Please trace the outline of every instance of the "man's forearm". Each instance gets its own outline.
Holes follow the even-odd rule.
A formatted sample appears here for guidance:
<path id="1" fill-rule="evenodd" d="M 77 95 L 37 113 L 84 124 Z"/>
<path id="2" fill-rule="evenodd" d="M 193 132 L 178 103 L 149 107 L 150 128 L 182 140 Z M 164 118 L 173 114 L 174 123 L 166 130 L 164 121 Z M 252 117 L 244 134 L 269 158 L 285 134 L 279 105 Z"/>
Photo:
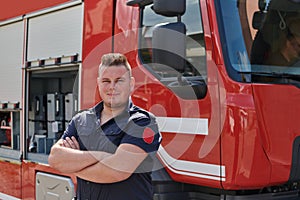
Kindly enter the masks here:
<path id="1" fill-rule="evenodd" d="M 148 154 L 143 150 L 141 148 L 131 144 L 121 144 L 115 153 L 105 157 L 100 161 L 92 165 L 87 167 L 82 170 L 75 173 L 75 175 L 83 179 L 99 183 L 112 183 L 122 181 L 128 178 L 136 169 L 145 158 Z"/>
<path id="2" fill-rule="evenodd" d="M 111 156 L 102 160 L 75 173 L 75 175 L 83 179 L 99 183 L 112 183 L 121 181 L 127 179 L 131 174 L 131 172 L 127 172 L 122 169 L 122 168 L 127 166 L 125 165 L 124 165 L 118 169 L 117 170 L 117 165 L 107 163 L 106 160 L 111 160 L 113 156 Z"/>
<path id="3" fill-rule="evenodd" d="M 51 152 L 48 159 L 50 166 L 62 172 L 67 173 L 73 173 L 93 164 L 97 162 L 97 160 L 91 156 L 90 156 L 84 152 L 79 150 L 57 146 L 51 149 Z"/>
<path id="4" fill-rule="evenodd" d="M 49 161 L 50 166 L 62 172 L 67 173 L 73 173 L 81 170 L 96 163 L 111 154 L 108 153 L 93 151 L 92 152 L 88 151 L 83 151 L 75 149 L 69 148 L 64 147 L 58 144 L 56 144 L 51 150 L 48 161 Z"/>

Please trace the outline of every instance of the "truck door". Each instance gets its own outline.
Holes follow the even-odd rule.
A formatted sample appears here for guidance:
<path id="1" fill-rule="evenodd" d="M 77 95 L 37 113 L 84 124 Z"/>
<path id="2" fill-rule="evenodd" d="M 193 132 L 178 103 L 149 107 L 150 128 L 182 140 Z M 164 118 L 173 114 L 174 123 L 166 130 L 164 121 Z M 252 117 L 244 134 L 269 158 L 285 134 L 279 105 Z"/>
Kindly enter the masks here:
<path id="1" fill-rule="evenodd" d="M 118 0 L 116 13 L 114 51 L 126 54 L 133 67 L 133 74 L 136 80 L 136 89 L 132 97 L 135 104 L 153 112 L 156 116 L 163 138 L 158 154 L 161 162 L 165 167 L 172 179 L 179 182 L 190 183 L 220 187 L 220 183 L 225 180 L 225 166 L 220 166 L 220 143 L 219 139 L 220 129 L 220 120 L 219 95 L 216 63 L 214 62 L 211 36 L 206 5 L 205 1 L 194 0 L 180 1 L 154 1 L 154 5 L 151 1 L 127 1 L 127 5 L 134 5 L 124 10 L 124 1 Z M 125 18 L 132 19 L 124 21 Z M 169 7 L 170 3 L 174 5 Z"/>
<path id="2" fill-rule="evenodd" d="M 21 198 L 21 163 L 20 128 L 20 117 L 23 113 L 23 109 L 21 105 L 22 99 L 22 66 L 23 50 L 24 22 L 17 19 L 5 24 L 0 24 L 0 44 L 1 48 L 0 59 L 0 122 L 0 173 L 1 180 L 0 189 L 0 199 Z"/>

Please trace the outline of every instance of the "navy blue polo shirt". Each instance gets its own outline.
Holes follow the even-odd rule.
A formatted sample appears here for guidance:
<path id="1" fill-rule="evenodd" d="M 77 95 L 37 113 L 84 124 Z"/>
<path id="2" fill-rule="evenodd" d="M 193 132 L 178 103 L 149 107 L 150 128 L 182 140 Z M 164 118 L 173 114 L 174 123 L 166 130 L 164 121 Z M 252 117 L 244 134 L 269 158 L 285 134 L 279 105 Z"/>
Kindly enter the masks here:
<path id="1" fill-rule="evenodd" d="M 101 125 L 100 120 L 101 112 L 103 109 L 103 102 L 101 102 L 92 108 L 79 113 L 73 117 L 62 137 L 64 138 L 68 137 L 75 136 L 79 143 L 81 150 L 102 151 L 110 153 L 114 153 L 120 144 L 126 143 L 135 145 L 143 149 L 148 155 L 146 158 L 129 178 L 121 182 L 104 184 L 102 183 L 96 183 L 78 178 L 77 179 L 77 199 L 84 200 L 88 199 L 93 200 L 149 200 L 153 199 L 151 172 L 153 165 L 153 160 L 160 143 L 161 138 L 155 118 L 152 114 L 130 103 L 126 110 L 116 117 Z"/>

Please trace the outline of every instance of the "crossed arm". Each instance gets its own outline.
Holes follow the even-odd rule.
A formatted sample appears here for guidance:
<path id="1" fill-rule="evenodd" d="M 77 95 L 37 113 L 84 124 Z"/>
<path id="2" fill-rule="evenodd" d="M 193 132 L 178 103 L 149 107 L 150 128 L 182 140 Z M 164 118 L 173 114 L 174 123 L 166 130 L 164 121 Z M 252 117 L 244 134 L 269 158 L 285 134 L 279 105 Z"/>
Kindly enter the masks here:
<path id="1" fill-rule="evenodd" d="M 72 138 L 60 139 L 52 148 L 48 160 L 50 166 L 62 172 L 67 173 L 73 173 L 80 178 L 94 182 L 103 183 L 109 183 L 118 182 L 127 179 L 135 170 L 146 157 L 147 153 L 142 149 L 136 145 L 128 144 L 121 144 L 118 148 L 114 154 L 107 153 L 102 151 L 85 151 L 79 150 L 79 145 L 76 139 L 73 136 Z"/>

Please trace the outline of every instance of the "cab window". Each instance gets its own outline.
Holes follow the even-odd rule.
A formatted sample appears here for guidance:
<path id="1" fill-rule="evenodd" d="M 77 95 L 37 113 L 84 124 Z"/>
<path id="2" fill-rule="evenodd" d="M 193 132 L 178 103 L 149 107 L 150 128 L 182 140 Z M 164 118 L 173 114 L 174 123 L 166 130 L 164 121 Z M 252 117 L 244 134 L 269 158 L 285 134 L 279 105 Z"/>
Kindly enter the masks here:
<path id="1" fill-rule="evenodd" d="M 185 25 L 186 29 L 186 34 L 185 39 L 186 43 L 185 48 L 185 57 L 184 66 L 182 71 L 175 70 L 170 66 L 165 66 L 157 65 L 157 63 L 153 63 L 153 54 L 152 43 L 153 31 L 157 25 L 169 23 L 173 23 L 178 21 L 177 17 L 169 17 L 160 15 L 155 13 L 152 8 L 152 4 L 146 6 L 142 9 L 140 39 L 139 48 L 139 52 L 142 62 L 163 84 L 168 85 L 180 76 L 187 80 L 194 80 L 206 82 L 207 69 L 206 66 L 206 55 L 204 37 L 201 13 L 199 0 L 186 0 L 186 9 L 185 13 L 181 17 L 181 22 Z"/>

